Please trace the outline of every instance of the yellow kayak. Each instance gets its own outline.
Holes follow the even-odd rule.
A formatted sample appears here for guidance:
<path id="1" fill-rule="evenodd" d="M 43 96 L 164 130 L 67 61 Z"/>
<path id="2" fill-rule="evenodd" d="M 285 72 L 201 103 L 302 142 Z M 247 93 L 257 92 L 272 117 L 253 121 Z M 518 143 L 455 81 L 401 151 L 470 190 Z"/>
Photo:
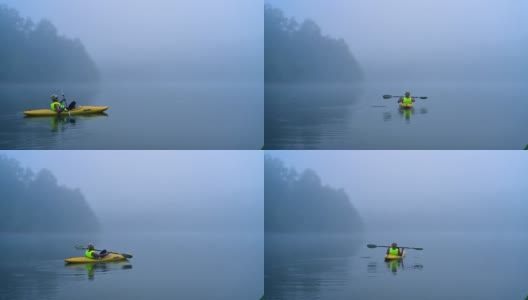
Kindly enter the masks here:
<path id="1" fill-rule="evenodd" d="M 108 106 L 81 106 L 76 108 L 69 111 L 71 115 L 82 115 L 97 114 L 102 113 L 108 109 Z M 29 110 L 22 112 L 27 116 L 57 116 L 57 112 L 50 109 L 39 109 L 37 110 Z M 61 115 L 68 115 L 68 111 L 63 111 L 65 112 L 61 112 Z"/>
<path id="2" fill-rule="evenodd" d="M 400 103 L 400 107 L 405 109 L 406 108 L 412 108 L 414 103 Z"/>
<path id="3" fill-rule="evenodd" d="M 387 254 L 385 256 L 385 261 L 388 261 L 401 259 L 405 257 L 406 253 L 406 252 L 407 251 L 403 250 L 402 256 Z"/>
<path id="4" fill-rule="evenodd" d="M 110 254 L 103 258 L 99 259 L 92 259 L 85 257 L 76 257 L 66 258 L 65 261 L 67 263 L 96 263 L 111 262 L 127 260 L 125 256 L 118 254 L 110 253 Z"/>

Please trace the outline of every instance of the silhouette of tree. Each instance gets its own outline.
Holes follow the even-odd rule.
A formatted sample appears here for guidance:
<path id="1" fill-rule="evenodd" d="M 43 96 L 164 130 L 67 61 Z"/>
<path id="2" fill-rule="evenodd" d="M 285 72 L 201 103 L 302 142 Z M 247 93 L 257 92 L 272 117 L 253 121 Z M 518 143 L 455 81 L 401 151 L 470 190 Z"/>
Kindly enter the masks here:
<path id="1" fill-rule="evenodd" d="M 2 199 L 0 203 L 0 232 L 89 232 L 98 230 L 99 226 L 96 216 L 86 202 L 80 190 L 74 190 L 59 185 L 55 176 L 48 170 L 42 170 L 35 174 L 29 169 L 22 168 L 18 161 L 0 155 L 0 189 L 2 193 Z"/>
<path id="2" fill-rule="evenodd" d="M 56 27 L 48 20 L 42 20 L 35 24 L 32 20 L 22 18 L 17 11 L 0 4 L 0 53 L 0 81 L 15 82 L 43 82 L 64 81 L 81 82 L 98 80 L 99 73 L 95 64 L 86 51 L 83 45 L 79 39 L 70 39 L 63 36 L 59 36 Z"/>
<path id="3" fill-rule="evenodd" d="M 321 178 L 312 170 L 307 170 L 299 174 L 293 169 L 289 169 L 284 166 L 283 162 L 270 156 L 265 156 L 265 232 L 354 232 L 362 230 L 362 223 L 359 215 L 353 206 L 344 190 L 321 185 Z"/>
<path id="4" fill-rule="evenodd" d="M 313 81 L 334 82 L 344 82 L 357 81 L 362 78 L 361 68 L 351 53 L 348 46 L 343 39 L 334 39 L 323 35 L 319 26 L 313 20 L 306 20 L 300 24 L 293 18 L 287 19 L 281 10 L 265 4 L 265 39 L 264 43 L 265 49 L 265 82 L 309 82 Z"/>

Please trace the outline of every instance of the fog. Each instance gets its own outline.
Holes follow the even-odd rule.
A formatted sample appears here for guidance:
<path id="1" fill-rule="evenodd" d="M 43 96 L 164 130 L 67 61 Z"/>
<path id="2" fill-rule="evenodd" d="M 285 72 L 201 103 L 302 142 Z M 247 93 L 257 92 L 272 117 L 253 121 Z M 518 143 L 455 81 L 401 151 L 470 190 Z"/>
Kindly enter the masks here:
<path id="1" fill-rule="evenodd" d="M 258 151 L 69 151 L 0 151 L 0 155 L 4 154 L 19 161 L 23 167 L 37 171 L 44 168 L 49 170 L 57 177 L 59 184 L 72 188 L 79 188 L 89 205 L 93 209 L 105 231 L 143 231 L 210 231 L 263 232 L 263 153 Z"/>
<path id="2" fill-rule="evenodd" d="M 367 230 L 376 231 L 407 230 L 412 231 L 526 231 L 528 224 L 525 217 L 528 210 L 528 203 L 525 198 L 528 192 L 525 173 L 528 165 L 528 157 L 520 151 L 316 151 L 268 151 L 270 155 L 284 161 L 287 167 L 294 167 L 298 172 L 308 168 L 313 169 L 321 178 L 323 184 L 338 188 L 343 188 L 365 223 Z"/>
<path id="3" fill-rule="evenodd" d="M 354 1 L 338 0 L 327 1 L 311 0 L 266 0 L 267 3 L 282 10 L 287 17 L 293 17 L 299 22 L 308 18 L 313 20 L 321 27 L 323 34 L 344 39 L 370 79 L 410 79 L 437 80 L 441 79 L 488 80 L 517 80 L 528 75 L 528 21 L 525 17 L 528 7 L 527 1 L 515 0 L 471 0 L 467 1 L 409 0 L 398 1 L 386 0 L 358 0 Z"/>
<path id="4" fill-rule="evenodd" d="M 235 0 L 218 1 L 212 0 L 185 1 L 153 0 L 149 1 L 107 0 L 82 1 L 56 0 L 41 1 L 35 0 L 2 0 L 1 2 L 19 11 L 21 16 L 31 18 L 35 23 L 44 18 L 50 20 L 57 28 L 60 34 L 73 38 L 79 38 L 100 69 L 105 79 L 130 79 L 157 80 L 168 79 L 191 80 L 247 80 L 262 81 L 263 23 L 262 5 L 253 1 Z"/>

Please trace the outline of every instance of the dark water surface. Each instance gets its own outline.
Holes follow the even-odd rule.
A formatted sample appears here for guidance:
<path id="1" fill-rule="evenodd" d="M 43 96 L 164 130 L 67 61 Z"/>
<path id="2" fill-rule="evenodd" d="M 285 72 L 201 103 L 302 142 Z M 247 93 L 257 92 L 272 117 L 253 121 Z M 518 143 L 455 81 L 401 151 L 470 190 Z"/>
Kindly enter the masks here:
<path id="1" fill-rule="evenodd" d="M 98 85 L 67 85 L 53 84 L 47 85 L 5 84 L 0 86 L 0 97 L 3 107 L 0 117 L 0 149 L 190 149 L 260 149 L 263 143 L 263 83 L 228 83 L 194 82 L 192 83 L 106 83 Z M 66 115 L 59 117 L 23 118 L 22 110 L 48 108 L 50 103 L 49 96 L 53 93 L 59 94 L 63 88 L 68 100 L 74 100 L 80 105 L 110 106 L 105 115 L 88 117 L 76 116 L 71 121 Z"/>
<path id="2" fill-rule="evenodd" d="M 24 235 L 0 234 L 0 300 L 37 299 L 225 299 L 259 299 L 263 292 L 263 236 L 256 234 L 154 233 L 128 234 L 71 235 Z M 122 251 L 135 256 L 127 262 L 88 265 L 84 264 L 68 266 L 63 261 L 65 257 L 83 256 L 85 252 L 74 249 L 73 244 L 95 242 L 96 247 L 106 247 L 111 251 Z"/>
<path id="3" fill-rule="evenodd" d="M 317 236 L 265 235 L 265 291 L 266 299 L 277 300 L 301 300 L 319 299 L 324 300 L 357 299 L 429 299 L 433 300 L 462 299 L 496 300 L 501 299 L 524 299 L 528 294 L 528 269 L 524 259 L 528 243 L 528 234 L 502 233 L 411 233 L 401 234 L 373 233 L 360 236 Z M 386 248 L 369 249 L 365 245 L 370 243 L 384 245 L 393 242 L 394 238 L 401 246 L 424 247 L 424 251 L 408 250 L 406 258 L 399 262 L 385 262 L 383 258 Z"/>
<path id="4" fill-rule="evenodd" d="M 266 84 L 265 91 L 265 149 L 378 149 L 382 150 L 403 149 L 436 149 L 440 150 L 461 149 L 499 149 L 522 150 L 528 143 L 528 85 L 521 82 L 479 82 L 475 83 L 461 82 L 368 82 L 360 85 L 326 84 L 284 85 Z M 413 109 L 407 110 L 400 109 L 395 98 L 388 100 L 381 98 L 384 94 L 402 95 L 406 90 L 410 90 L 414 96 L 428 96 L 427 100 L 418 99 Z"/>

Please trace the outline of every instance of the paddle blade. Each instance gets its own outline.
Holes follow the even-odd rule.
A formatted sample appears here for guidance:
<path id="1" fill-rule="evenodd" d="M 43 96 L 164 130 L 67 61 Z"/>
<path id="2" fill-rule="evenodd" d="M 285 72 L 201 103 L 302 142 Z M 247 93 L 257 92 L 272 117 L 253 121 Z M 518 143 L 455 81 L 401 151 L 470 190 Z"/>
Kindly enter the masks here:
<path id="1" fill-rule="evenodd" d="M 122 253 L 120 254 L 127 258 L 133 258 L 133 256 L 129 254 L 124 254 Z"/>
<path id="2" fill-rule="evenodd" d="M 389 99 L 393 97 L 392 95 L 383 95 L 384 100 L 385 99 Z"/>
<path id="3" fill-rule="evenodd" d="M 367 244 L 367 247 L 370 248 L 377 248 L 377 246 L 372 244 Z"/>
<path id="4" fill-rule="evenodd" d="M 421 99 L 427 99 L 429 97 L 418 97 Z"/>

